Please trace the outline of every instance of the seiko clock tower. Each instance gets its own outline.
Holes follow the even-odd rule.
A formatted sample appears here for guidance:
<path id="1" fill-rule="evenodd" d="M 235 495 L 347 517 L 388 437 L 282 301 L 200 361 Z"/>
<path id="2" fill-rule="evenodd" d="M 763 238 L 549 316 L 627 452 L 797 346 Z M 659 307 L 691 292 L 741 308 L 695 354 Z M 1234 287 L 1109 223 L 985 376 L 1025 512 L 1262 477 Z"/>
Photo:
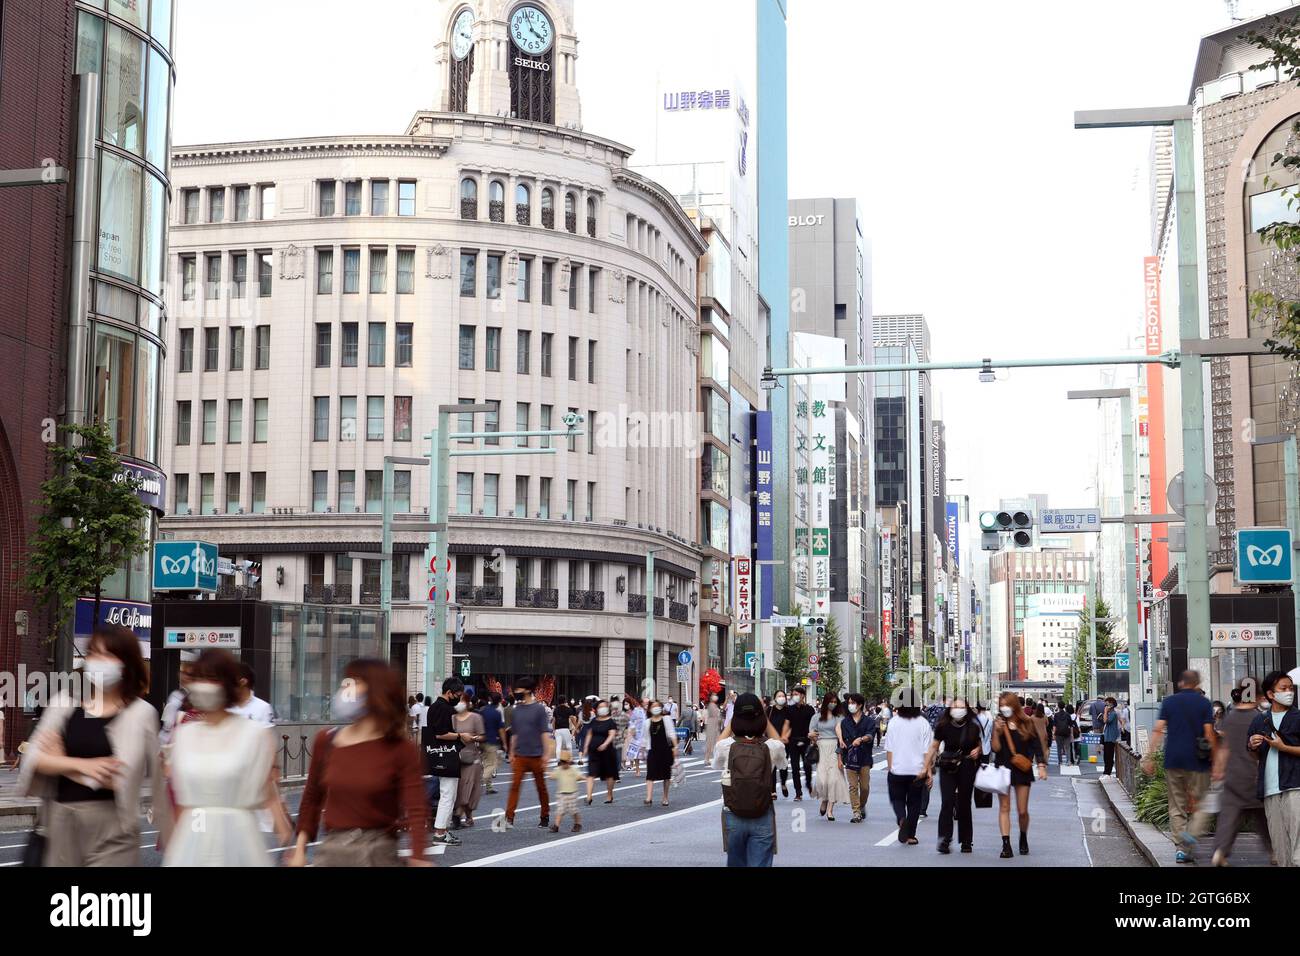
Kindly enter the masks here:
<path id="1" fill-rule="evenodd" d="M 574 0 L 438 0 L 438 32 L 435 45 L 436 72 L 438 79 L 436 108 L 442 111 L 511 117 L 577 129 L 582 121 L 576 82 L 577 39 L 574 30 Z"/>

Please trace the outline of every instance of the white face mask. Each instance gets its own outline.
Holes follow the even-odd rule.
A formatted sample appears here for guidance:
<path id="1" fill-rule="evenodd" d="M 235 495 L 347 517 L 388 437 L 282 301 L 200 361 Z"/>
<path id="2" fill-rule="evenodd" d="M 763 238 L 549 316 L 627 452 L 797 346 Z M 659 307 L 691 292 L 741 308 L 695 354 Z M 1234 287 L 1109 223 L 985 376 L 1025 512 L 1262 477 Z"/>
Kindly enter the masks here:
<path id="1" fill-rule="evenodd" d="M 856 703 L 849 703 L 847 706 L 850 713 L 856 714 L 859 708 Z"/>
<path id="2" fill-rule="evenodd" d="M 1014 712 L 1013 708 L 1009 706 L 1001 706 L 999 709 L 1000 714 L 1005 718 L 1009 718 L 1013 716 Z"/>
<path id="3" fill-rule="evenodd" d="M 335 719 L 345 723 L 352 723 L 364 716 L 367 710 L 365 694 L 358 696 L 354 690 L 345 691 L 341 689 L 334 696 L 331 706 L 331 716 Z"/>
<path id="4" fill-rule="evenodd" d="M 654 716 L 658 716 L 662 714 L 663 710 L 662 706 L 655 706 L 651 708 L 651 714 Z"/>
<path id="5" fill-rule="evenodd" d="M 609 707 L 605 706 L 602 706 L 597 709 L 597 715 L 601 717 L 605 717 L 609 715 L 610 711 Z"/>
<path id="6" fill-rule="evenodd" d="M 782 696 L 776 698 L 775 701 L 776 706 L 784 706 L 786 702 L 786 698 Z"/>
<path id="7" fill-rule="evenodd" d="M 455 704 L 454 710 L 458 713 L 464 713 L 468 709 L 468 705 L 462 701 Z"/>
<path id="8" fill-rule="evenodd" d="M 797 694 L 793 696 L 792 700 L 795 705 L 801 704 L 802 699 L 800 695 Z"/>
<path id="9" fill-rule="evenodd" d="M 86 662 L 83 669 L 84 676 L 96 689 L 103 690 L 116 686 L 121 680 L 123 668 L 121 662 L 114 660 L 97 660 Z"/>
<path id="10" fill-rule="evenodd" d="M 189 684 L 188 694 L 191 705 L 197 710 L 204 712 L 216 712 L 222 710 L 226 703 L 226 695 L 223 687 L 218 683 L 206 681 L 196 681 Z"/>
<path id="11" fill-rule="evenodd" d="M 1285 692 L 1275 692 L 1274 697 L 1275 701 L 1283 706 L 1290 707 L 1295 701 L 1295 691 L 1287 691 Z"/>
<path id="12" fill-rule="evenodd" d="M 965 719 L 968 712 L 966 708 L 952 708 L 950 712 L 952 719 L 956 721 L 960 721 Z"/>

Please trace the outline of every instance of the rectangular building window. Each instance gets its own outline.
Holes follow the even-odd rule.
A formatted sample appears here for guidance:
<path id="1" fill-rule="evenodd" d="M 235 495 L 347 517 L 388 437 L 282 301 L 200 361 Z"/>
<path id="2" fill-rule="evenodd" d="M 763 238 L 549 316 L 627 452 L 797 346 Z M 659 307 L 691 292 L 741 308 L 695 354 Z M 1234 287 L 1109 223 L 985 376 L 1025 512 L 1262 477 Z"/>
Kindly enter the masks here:
<path id="1" fill-rule="evenodd" d="M 568 452 L 576 452 L 578 439 L 576 435 L 570 435 L 567 439 Z M 576 408 L 570 407 L 568 410 L 570 414 L 577 415 L 578 411 Z"/>
<path id="2" fill-rule="evenodd" d="M 531 341 L 531 332 L 526 330 L 518 330 L 517 335 L 517 374 L 529 374 Z"/>
<path id="3" fill-rule="evenodd" d="M 476 291 L 477 253 L 462 253 L 460 257 L 460 296 L 465 297 L 475 297 Z"/>
<path id="4" fill-rule="evenodd" d="M 352 470 L 340 470 L 338 484 L 338 513 L 353 513 L 356 509 L 356 472 Z"/>
<path id="5" fill-rule="evenodd" d="M 330 424 L 330 396 L 318 396 L 313 398 L 313 441 L 321 442 L 329 440 Z"/>
<path id="6" fill-rule="evenodd" d="M 219 298 L 221 279 L 221 255 L 205 255 L 205 297 L 209 300 L 215 300 Z"/>
<path id="7" fill-rule="evenodd" d="M 393 436 L 395 442 L 410 442 L 412 438 L 412 396 L 394 396 L 393 423 Z"/>
<path id="8" fill-rule="evenodd" d="M 204 372 L 217 371 L 219 367 L 219 329 L 210 328 L 204 330 L 204 361 L 203 368 Z"/>
<path id="9" fill-rule="evenodd" d="M 552 429 L 552 418 L 553 406 L 548 404 L 542 404 L 540 407 L 540 426 L 539 430 L 547 431 Z M 541 438 L 541 448 L 551 448 L 551 437 L 546 436 Z"/>
<path id="10" fill-rule="evenodd" d="M 387 249 L 371 249 L 369 262 L 370 294 L 381 294 L 386 292 L 387 262 Z"/>
<path id="11" fill-rule="evenodd" d="M 516 404 L 516 431 L 526 431 L 530 430 L 529 424 L 530 420 L 530 404 L 520 402 Z M 529 438 L 525 436 L 516 437 L 516 447 L 529 447 Z"/>
<path id="12" fill-rule="evenodd" d="M 386 358 L 386 324 L 381 322 L 370 322 L 368 326 L 368 367 L 384 367 Z"/>
<path id="13" fill-rule="evenodd" d="M 317 259 L 317 293 L 323 295 L 332 294 L 333 274 L 333 249 L 318 249 L 316 253 Z"/>
<path id="14" fill-rule="evenodd" d="M 397 280 L 396 293 L 401 294 L 412 294 L 414 290 L 414 265 L 415 251 L 411 249 L 399 249 L 397 255 Z"/>
<path id="15" fill-rule="evenodd" d="M 313 471 L 311 475 L 312 481 L 312 510 L 316 513 L 322 513 L 328 511 L 328 477 L 326 471 Z"/>
<path id="16" fill-rule="evenodd" d="M 339 442 L 354 442 L 356 438 L 356 396 L 340 396 L 340 413 Z"/>
<path id="17" fill-rule="evenodd" d="M 577 502 L 577 489 L 578 481 L 571 479 L 567 481 L 566 496 L 566 511 L 565 518 L 568 520 L 575 520 L 577 516 L 576 514 Z"/>
<path id="18" fill-rule="evenodd" d="M 393 510 L 395 514 L 409 514 L 411 510 L 411 471 L 394 471 Z M 394 588 L 395 592 L 398 578 L 396 566 L 394 572 Z"/>
<path id="19" fill-rule="evenodd" d="M 197 281 L 197 269 L 196 256 L 189 255 L 180 257 L 182 277 L 182 301 L 190 301 L 194 300 Z"/>
<path id="20" fill-rule="evenodd" d="M 177 410 L 176 445 L 189 445 L 192 425 L 192 403 L 188 401 L 177 401 Z"/>
<path id="21" fill-rule="evenodd" d="M 519 302 L 526 302 L 530 301 L 530 278 L 532 262 L 534 260 L 524 257 L 520 257 L 519 264 L 517 282 L 517 298 Z"/>
<path id="22" fill-rule="evenodd" d="M 485 516 L 495 517 L 498 513 L 499 483 L 499 474 L 484 474 L 483 509 Z"/>
<path id="23" fill-rule="evenodd" d="M 540 517 L 544 519 L 550 519 L 550 504 L 552 483 L 552 479 L 548 477 L 543 477 L 539 479 L 539 509 Z"/>
<path id="24" fill-rule="evenodd" d="M 596 492 L 596 483 L 588 481 L 587 486 L 586 509 L 585 520 L 589 522 L 594 521 Z"/>
<path id="25" fill-rule="evenodd" d="M 396 328 L 395 353 L 395 366 L 400 367 L 411 367 L 413 363 L 413 325 L 409 323 L 397 323 Z"/>
<path id="26" fill-rule="evenodd" d="M 209 222 L 214 223 L 220 223 L 224 221 L 225 217 L 225 189 L 221 187 L 216 187 L 210 190 L 209 199 Z"/>
<path id="27" fill-rule="evenodd" d="M 596 381 L 597 345 L 597 340 L 588 340 L 587 353 L 587 381 L 593 385 Z"/>
<path id="28" fill-rule="evenodd" d="M 259 297 L 270 297 L 272 293 L 272 261 L 270 252 L 256 252 L 255 259 L 258 272 L 259 292 Z"/>
<path id="29" fill-rule="evenodd" d="M 501 331 L 500 327 L 488 327 L 486 331 L 485 348 L 485 370 L 490 371 L 500 371 Z"/>
<path id="30" fill-rule="evenodd" d="M 324 217 L 335 215 L 336 185 L 335 180 L 322 180 L 319 184 L 319 216 Z"/>
<path id="31" fill-rule="evenodd" d="M 588 271 L 588 312 L 594 314 L 597 310 L 599 277 L 601 270 L 597 268 L 590 268 Z"/>
<path id="32" fill-rule="evenodd" d="M 408 217 L 413 217 L 415 213 L 416 193 L 416 183 L 412 181 L 399 181 L 399 216 Z"/>
<path id="33" fill-rule="evenodd" d="M 179 353 L 178 364 L 180 372 L 191 372 L 193 367 L 193 329 L 179 329 Z"/>
<path id="34" fill-rule="evenodd" d="M 361 181 L 346 181 L 344 185 L 344 216 L 357 216 L 361 214 L 361 205 L 362 185 Z"/>
<path id="35" fill-rule="evenodd" d="M 245 329 L 232 326 L 229 330 L 228 367 L 229 371 L 239 371 L 243 369 L 244 363 L 244 351 Z"/>
<path id="36" fill-rule="evenodd" d="M 388 180 L 373 180 L 371 184 L 371 216 L 388 216 L 389 184 Z"/>
<path id="37" fill-rule="evenodd" d="M 232 253 L 231 261 L 232 269 L 232 284 L 231 293 L 232 297 L 241 299 L 245 297 L 247 290 L 247 269 L 248 265 L 247 254 L 243 253 Z"/>
<path id="38" fill-rule="evenodd" d="M 269 325 L 260 325 L 256 327 L 255 370 L 269 370 L 271 346 L 271 329 Z"/>
<path id="39" fill-rule="evenodd" d="M 237 514 L 240 508 L 240 474 L 236 472 L 226 473 L 225 480 L 225 510 L 227 514 Z"/>
<path id="40" fill-rule="evenodd" d="M 541 342 L 540 373 L 544 377 L 551 377 L 552 373 L 552 347 L 553 333 L 542 333 Z"/>
<path id="41" fill-rule="evenodd" d="M 354 323 L 342 323 L 341 362 L 341 367 L 356 367 L 358 363 L 359 341 L 359 324 Z"/>
<path id="42" fill-rule="evenodd" d="M 542 305 L 547 306 L 553 305 L 553 297 L 554 261 L 543 261 L 542 268 Z"/>
<path id="43" fill-rule="evenodd" d="M 514 516 L 522 518 L 528 517 L 528 506 L 529 478 L 526 476 L 517 476 L 515 480 L 515 493 Z"/>
<path id="44" fill-rule="evenodd" d="M 368 396 L 367 401 L 367 424 L 366 437 L 367 441 L 382 440 L 384 436 L 384 425 L 385 421 L 384 400 L 383 396 Z"/>
<path id="45" fill-rule="evenodd" d="M 269 439 L 269 399 L 263 398 L 254 399 L 254 429 L 253 442 L 258 443 L 266 443 Z"/>
<path id="46" fill-rule="evenodd" d="M 595 455 L 595 442 L 594 438 L 596 425 L 596 411 L 589 409 L 587 412 L 586 420 L 584 428 L 587 434 L 587 451 L 589 455 Z"/>
<path id="47" fill-rule="evenodd" d="M 265 514 L 266 498 L 266 472 L 252 472 L 250 476 L 251 480 L 251 514 Z"/>
<path id="48" fill-rule="evenodd" d="M 462 413 L 457 416 L 458 420 L 456 431 L 459 433 L 470 433 L 474 431 L 474 415 L 471 413 Z M 459 397 L 457 403 L 463 405 L 471 405 L 476 403 L 473 397 Z M 473 439 L 460 439 L 461 442 L 468 443 L 472 443 Z"/>
<path id="49" fill-rule="evenodd" d="M 473 486 L 473 473 L 459 472 L 457 476 L 456 489 L 456 515 L 467 515 L 472 514 Z"/>
<path id="50" fill-rule="evenodd" d="M 343 267 L 344 275 L 343 294 L 358 294 L 360 286 L 360 249 L 343 249 Z"/>
<path id="51" fill-rule="evenodd" d="M 184 224 L 193 224 L 198 223 L 199 219 L 200 203 L 200 190 L 196 189 L 188 189 L 184 191 L 183 198 Z"/>
<path id="52" fill-rule="evenodd" d="M 484 422 L 484 432 L 496 432 L 500 430 L 499 414 L 500 414 L 500 400 L 487 400 L 485 404 L 491 407 L 491 410 L 485 413 Z M 485 445 L 500 445 L 500 438 L 487 438 L 483 440 Z"/>
<path id="53" fill-rule="evenodd" d="M 583 269 L 580 264 L 573 263 L 570 273 L 568 293 L 568 306 L 570 310 L 577 310 L 579 306 L 579 284 Z"/>
<path id="54" fill-rule="evenodd" d="M 227 402 L 227 428 L 226 443 L 231 444 L 238 444 L 242 442 L 243 403 L 241 399 L 232 399 Z"/>
<path id="55" fill-rule="evenodd" d="M 459 328 L 459 368 L 465 370 L 474 368 L 476 345 L 476 330 L 474 326 L 462 325 Z"/>
<path id="56" fill-rule="evenodd" d="M 185 473 L 179 473 L 175 475 L 174 488 L 174 498 L 173 515 L 190 515 L 189 490 L 189 475 Z"/>
<path id="57" fill-rule="evenodd" d="M 579 341 L 578 337 L 570 336 L 568 340 L 568 377 L 570 381 L 577 381 L 578 345 Z"/>
<path id="58" fill-rule="evenodd" d="M 499 299 L 501 292 L 502 266 L 503 257 L 498 254 L 489 254 L 486 261 L 486 298 L 491 299 Z"/>
<path id="59" fill-rule="evenodd" d="M 365 474 L 365 513 L 383 513 L 383 474 L 381 470 L 371 471 L 367 470 Z"/>
<path id="60" fill-rule="evenodd" d="M 200 515 L 215 515 L 215 481 L 213 473 L 201 473 L 200 478 Z"/>
<path id="61" fill-rule="evenodd" d="M 238 186 L 234 188 L 235 200 L 235 222 L 249 221 L 251 214 L 250 202 L 251 198 L 251 187 L 245 186 Z"/>
<path id="62" fill-rule="evenodd" d="M 315 327 L 315 368 L 328 368 L 331 364 L 332 342 L 332 329 L 329 323 L 317 323 Z"/>
<path id="63" fill-rule="evenodd" d="M 265 185 L 260 187 L 260 202 L 259 206 L 260 210 L 260 219 L 267 220 L 274 218 L 276 214 L 276 187 L 273 185 Z"/>

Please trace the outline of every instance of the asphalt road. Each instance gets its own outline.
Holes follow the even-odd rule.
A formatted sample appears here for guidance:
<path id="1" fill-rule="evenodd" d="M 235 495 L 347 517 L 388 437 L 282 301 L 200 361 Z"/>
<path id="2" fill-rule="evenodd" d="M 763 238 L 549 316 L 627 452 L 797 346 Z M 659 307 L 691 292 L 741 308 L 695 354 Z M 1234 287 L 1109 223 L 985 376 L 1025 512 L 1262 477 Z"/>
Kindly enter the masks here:
<path id="1" fill-rule="evenodd" d="M 1060 775 L 1053 765 L 1047 781 L 1033 785 L 1031 797 L 1030 855 L 1004 861 L 997 857 L 1001 845 L 995 809 L 975 809 L 975 853 L 942 855 L 936 853 L 939 795 L 935 791 L 929 816 L 920 822 L 918 847 L 899 845 L 886 790 L 885 755 L 877 751 L 866 821 L 851 825 L 847 806 L 838 809 L 834 823 L 820 816 L 816 799 L 793 800 L 794 792 L 778 801 L 778 866 L 1146 866 L 1101 795 L 1094 768 L 1085 764 L 1079 775 Z M 538 800 L 531 780 L 525 780 L 513 830 L 501 827 L 509 782 L 507 765 L 497 779 L 498 793 L 484 795 L 473 828 L 457 830 L 462 846 L 431 848 L 430 858 L 442 866 L 723 866 L 725 862 L 720 833 L 721 793 L 717 773 L 704 766 L 702 740 L 686 759 L 686 784 L 671 791 L 669 807 L 661 807 L 662 785 L 657 786 L 652 805 L 644 805 L 645 781 L 626 772 L 616 786 L 615 803 L 606 806 L 600 784 L 591 807 L 579 800 L 583 832 L 573 834 L 568 820 L 556 835 L 538 827 Z M 28 835 L 20 832 L 0 834 L 0 867 L 17 866 Z M 145 822 L 142 828 L 141 865 L 158 866 L 162 857 L 153 847 L 157 831 Z M 296 812 L 301 789 L 286 793 L 291 812 Z M 283 848 L 272 848 L 273 860 L 283 858 Z M 1018 835 L 1013 815 L 1013 844 Z"/>

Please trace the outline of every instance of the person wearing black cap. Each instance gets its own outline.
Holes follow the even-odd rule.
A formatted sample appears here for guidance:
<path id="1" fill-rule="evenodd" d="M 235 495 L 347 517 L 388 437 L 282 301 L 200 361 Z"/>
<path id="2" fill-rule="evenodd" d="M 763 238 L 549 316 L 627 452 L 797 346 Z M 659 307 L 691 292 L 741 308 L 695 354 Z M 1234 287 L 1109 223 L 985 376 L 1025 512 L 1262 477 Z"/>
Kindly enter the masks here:
<path id="1" fill-rule="evenodd" d="M 722 772 L 721 782 L 723 795 L 722 827 L 728 867 L 771 867 L 776 850 L 776 821 L 773 796 L 770 791 L 772 771 L 786 768 L 786 750 L 783 742 L 773 729 L 759 699 L 754 694 L 746 693 L 737 697 L 732 719 L 723 738 L 715 745 L 712 767 Z"/>

